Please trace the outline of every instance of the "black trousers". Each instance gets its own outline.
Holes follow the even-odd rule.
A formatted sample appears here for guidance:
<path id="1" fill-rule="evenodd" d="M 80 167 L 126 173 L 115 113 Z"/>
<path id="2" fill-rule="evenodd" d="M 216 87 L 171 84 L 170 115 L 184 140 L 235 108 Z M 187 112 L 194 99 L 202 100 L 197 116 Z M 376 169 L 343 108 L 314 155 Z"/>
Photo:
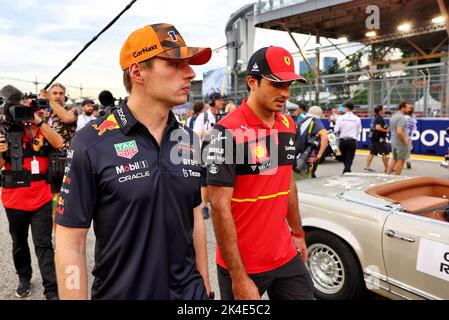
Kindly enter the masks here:
<path id="1" fill-rule="evenodd" d="M 313 300 L 313 282 L 300 254 L 286 264 L 274 270 L 257 274 L 250 274 L 249 276 L 258 288 L 261 296 L 267 291 L 270 300 Z M 234 300 L 232 289 L 232 283 L 231 278 L 227 270 L 217 265 L 217 271 L 219 287 L 222 300 Z"/>
<path id="2" fill-rule="evenodd" d="M 342 159 L 344 164 L 344 168 L 343 173 L 350 172 L 351 172 L 351 169 L 355 155 L 357 146 L 357 141 L 354 139 L 340 139 L 340 142 L 339 147 L 342 155 Z"/>
<path id="3" fill-rule="evenodd" d="M 13 258 L 16 271 L 19 277 L 19 280 L 29 282 L 32 276 L 31 258 L 30 251 L 28 244 L 28 236 L 29 228 L 31 225 L 32 236 L 36 254 L 43 282 L 44 290 L 44 294 L 57 292 L 57 286 L 55 269 L 54 254 L 52 243 L 52 228 L 53 224 L 52 217 L 52 203 L 50 202 L 35 211 L 24 211 L 5 208 L 9 224 L 9 231 L 11 235 L 13 244 Z"/>

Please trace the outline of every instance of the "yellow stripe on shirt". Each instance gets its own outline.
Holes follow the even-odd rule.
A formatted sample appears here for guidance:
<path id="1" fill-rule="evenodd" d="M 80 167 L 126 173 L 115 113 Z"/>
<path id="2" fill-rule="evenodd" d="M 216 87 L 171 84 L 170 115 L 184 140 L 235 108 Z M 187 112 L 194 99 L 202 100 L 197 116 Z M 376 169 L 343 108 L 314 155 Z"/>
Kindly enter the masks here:
<path id="1" fill-rule="evenodd" d="M 281 192 L 274 194 L 262 196 L 260 196 L 256 198 L 248 198 L 244 199 L 232 198 L 232 201 L 241 203 L 242 202 L 256 202 L 259 200 L 263 200 L 275 198 L 279 196 L 288 195 L 290 192 L 290 190 L 283 192 Z"/>

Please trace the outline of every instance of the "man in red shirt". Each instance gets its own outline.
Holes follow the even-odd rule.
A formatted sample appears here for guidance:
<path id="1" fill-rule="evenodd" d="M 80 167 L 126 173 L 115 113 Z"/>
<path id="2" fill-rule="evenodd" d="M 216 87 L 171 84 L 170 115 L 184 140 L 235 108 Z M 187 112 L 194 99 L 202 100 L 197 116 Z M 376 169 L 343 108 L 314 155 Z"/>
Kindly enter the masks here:
<path id="1" fill-rule="evenodd" d="M 43 281 L 44 293 L 47 299 L 53 300 L 58 298 L 54 258 L 54 252 L 52 244 L 52 195 L 50 186 L 46 181 L 46 175 L 48 168 L 48 154 L 52 148 L 61 148 L 63 144 L 63 138 L 42 120 L 45 116 L 45 109 L 40 109 L 35 113 L 34 120 L 23 124 L 24 135 L 22 139 L 23 164 L 22 170 L 28 172 L 31 181 L 28 186 L 16 186 L 11 175 L 12 165 L 8 144 L 4 135 L 0 133 L 0 168 L 4 167 L 2 174 L 2 190 L 1 199 L 6 212 L 9 223 L 9 228 L 13 243 L 13 260 L 19 279 L 19 285 L 15 293 L 17 297 L 22 298 L 31 295 L 30 281 L 32 276 L 31 257 L 28 242 L 28 232 L 31 225 L 33 241 Z M 30 101 L 22 101 L 22 105 L 28 105 Z"/>
<path id="2" fill-rule="evenodd" d="M 267 291 L 270 299 L 312 299 L 312 280 L 303 262 L 308 256 L 299 212 L 296 186 L 292 177 L 292 170 L 296 156 L 295 140 L 296 128 L 293 119 L 280 113 L 290 95 L 290 84 L 296 80 L 306 82 L 302 77 L 294 73 L 293 58 L 289 52 L 279 46 L 259 49 L 249 60 L 248 67 L 247 85 L 250 93 L 247 101 L 243 101 L 241 107 L 221 120 L 215 127 L 209 138 L 209 144 L 206 151 L 210 200 L 212 207 L 212 217 L 218 244 L 217 252 L 218 278 L 222 299 L 258 299 Z"/>

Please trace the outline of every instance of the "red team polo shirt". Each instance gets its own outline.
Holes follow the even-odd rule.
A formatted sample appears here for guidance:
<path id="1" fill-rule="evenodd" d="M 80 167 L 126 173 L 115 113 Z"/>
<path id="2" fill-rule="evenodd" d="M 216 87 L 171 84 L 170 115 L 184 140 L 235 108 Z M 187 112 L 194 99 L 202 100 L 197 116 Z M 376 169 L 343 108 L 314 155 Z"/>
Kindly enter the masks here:
<path id="1" fill-rule="evenodd" d="M 52 200 L 51 186 L 44 180 L 39 181 L 32 181 L 30 187 L 8 188 L 2 188 L 1 200 L 5 208 L 26 211 L 33 211 L 38 209 L 47 203 Z M 39 163 L 39 170 L 41 174 L 46 173 L 48 168 L 48 157 L 36 157 L 36 159 Z M 42 140 L 42 144 L 39 148 L 48 148 L 48 142 L 46 142 L 43 134 L 40 129 L 35 136 L 35 140 Z M 23 160 L 23 168 L 31 172 L 31 164 L 32 158 L 24 157 Z M 23 138 L 23 150 L 31 141 L 31 137 L 27 131 L 26 132 Z M 11 170 L 11 164 L 6 162 L 5 167 L 6 170 Z"/>
<path id="2" fill-rule="evenodd" d="M 210 185 L 234 187 L 231 208 L 236 227 L 239 250 L 248 275 L 270 271 L 282 266 L 295 257 L 297 253 L 286 218 L 288 209 L 288 202 L 293 165 L 295 161 L 295 138 L 296 130 L 294 120 L 281 113 L 276 113 L 274 127 L 270 128 L 257 117 L 244 100 L 241 106 L 220 121 L 214 128 L 207 151 L 208 174 L 207 183 Z M 226 269 L 219 247 L 217 247 L 217 264 Z"/>

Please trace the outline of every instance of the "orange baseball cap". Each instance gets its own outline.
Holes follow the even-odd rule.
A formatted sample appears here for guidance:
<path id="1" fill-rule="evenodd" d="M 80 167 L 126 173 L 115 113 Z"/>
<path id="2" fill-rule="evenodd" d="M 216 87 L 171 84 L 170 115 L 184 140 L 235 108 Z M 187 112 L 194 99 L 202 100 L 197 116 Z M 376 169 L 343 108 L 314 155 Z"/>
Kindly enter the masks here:
<path id="1" fill-rule="evenodd" d="M 126 70 L 133 63 L 141 62 L 156 56 L 161 58 L 172 59 L 189 59 L 190 65 L 201 65 L 206 63 L 210 60 L 212 53 L 210 48 L 187 47 L 184 40 L 177 30 L 173 25 L 163 23 L 144 26 L 130 34 L 123 46 L 120 55 L 120 63 L 122 70 Z"/>

